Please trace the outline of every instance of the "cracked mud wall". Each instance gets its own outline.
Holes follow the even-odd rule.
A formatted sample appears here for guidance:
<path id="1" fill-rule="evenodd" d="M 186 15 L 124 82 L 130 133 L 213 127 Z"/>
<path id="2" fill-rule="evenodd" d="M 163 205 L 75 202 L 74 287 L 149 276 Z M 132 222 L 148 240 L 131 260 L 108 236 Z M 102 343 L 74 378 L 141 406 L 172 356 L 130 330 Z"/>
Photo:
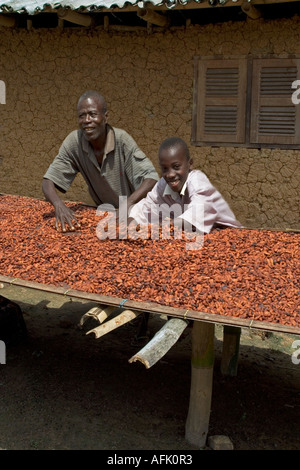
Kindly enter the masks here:
<path id="1" fill-rule="evenodd" d="M 149 34 L 142 32 L 118 33 L 106 32 L 101 29 L 87 30 L 83 28 L 21 30 L 0 27 L 0 79 L 6 84 L 6 104 L 0 104 L 0 192 L 43 198 L 41 187 L 42 177 L 67 134 L 77 127 L 76 108 L 78 97 L 87 89 L 98 89 L 108 101 L 109 121 L 113 126 L 126 129 L 154 163 L 158 171 L 157 150 L 162 140 L 169 136 L 178 135 L 190 143 L 192 127 L 194 56 L 262 54 L 300 54 L 300 17 L 290 19 L 245 21 L 202 26 L 192 25 L 185 29 Z M 203 170 L 228 201 L 240 221 L 248 227 L 299 229 L 299 185 L 300 175 L 298 150 L 233 148 L 229 147 L 194 147 L 190 145 L 195 167 Z M 83 179 L 78 176 L 64 199 L 91 202 Z"/>

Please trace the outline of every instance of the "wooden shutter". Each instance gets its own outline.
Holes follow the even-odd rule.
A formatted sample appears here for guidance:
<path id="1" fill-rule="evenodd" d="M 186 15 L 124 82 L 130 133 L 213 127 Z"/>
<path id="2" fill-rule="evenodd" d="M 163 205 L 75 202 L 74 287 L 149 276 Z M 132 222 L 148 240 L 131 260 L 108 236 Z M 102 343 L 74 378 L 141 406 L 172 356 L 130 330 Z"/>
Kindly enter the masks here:
<path id="1" fill-rule="evenodd" d="M 300 106 L 292 104 L 292 95 L 293 91 L 292 86 L 293 81 L 300 77 L 300 59 L 253 59 L 252 87 L 251 110 L 250 143 L 281 144 L 300 144 Z"/>
<path id="2" fill-rule="evenodd" d="M 245 58 L 239 59 L 218 60 L 212 59 L 198 59 L 196 82 L 196 100 L 194 114 L 193 139 L 199 143 L 207 142 L 208 143 L 245 143 L 245 137 L 246 103 L 247 81 L 247 62 Z"/>

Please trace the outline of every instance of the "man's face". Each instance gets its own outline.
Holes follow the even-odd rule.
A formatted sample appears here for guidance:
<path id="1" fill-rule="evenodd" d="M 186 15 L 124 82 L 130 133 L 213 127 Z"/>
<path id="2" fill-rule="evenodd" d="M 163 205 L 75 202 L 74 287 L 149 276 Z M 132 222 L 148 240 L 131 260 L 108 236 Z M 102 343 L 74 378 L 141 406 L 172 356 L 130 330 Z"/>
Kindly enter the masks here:
<path id="1" fill-rule="evenodd" d="M 192 160 L 187 158 L 184 148 L 179 145 L 178 146 L 165 149 L 161 150 L 159 157 L 159 163 L 161 168 L 162 176 L 174 192 L 180 192 L 188 176 L 192 164 Z"/>
<path id="2" fill-rule="evenodd" d="M 97 98 L 93 97 L 88 97 L 80 102 L 78 106 L 78 118 L 79 126 L 82 130 L 88 141 L 95 141 L 105 135 L 106 131 L 107 116 L 107 112 L 103 112 L 103 107 L 101 103 Z"/>

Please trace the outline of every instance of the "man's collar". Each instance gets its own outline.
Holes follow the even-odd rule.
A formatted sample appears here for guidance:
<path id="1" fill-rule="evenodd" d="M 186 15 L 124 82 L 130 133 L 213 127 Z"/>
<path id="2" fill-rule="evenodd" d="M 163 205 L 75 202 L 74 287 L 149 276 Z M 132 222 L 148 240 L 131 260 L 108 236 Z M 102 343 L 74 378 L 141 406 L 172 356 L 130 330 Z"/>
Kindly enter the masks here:
<path id="1" fill-rule="evenodd" d="M 108 123 L 107 125 L 107 131 L 105 147 L 104 152 L 105 155 L 114 150 L 115 148 L 115 138 L 113 129 Z M 89 151 L 89 142 L 86 138 L 83 132 L 82 133 L 82 147 L 84 152 L 88 153 Z"/>
<path id="2" fill-rule="evenodd" d="M 163 196 L 168 195 L 169 195 L 175 200 L 177 199 L 178 193 L 172 190 L 172 189 L 167 183 L 166 186 L 164 190 Z M 181 196 L 183 196 L 185 193 L 187 185 L 187 180 L 186 180 L 179 194 Z"/>
<path id="3" fill-rule="evenodd" d="M 105 154 L 107 154 L 115 149 L 115 137 L 114 132 L 111 126 L 107 124 L 107 134 L 105 148 Z"/>

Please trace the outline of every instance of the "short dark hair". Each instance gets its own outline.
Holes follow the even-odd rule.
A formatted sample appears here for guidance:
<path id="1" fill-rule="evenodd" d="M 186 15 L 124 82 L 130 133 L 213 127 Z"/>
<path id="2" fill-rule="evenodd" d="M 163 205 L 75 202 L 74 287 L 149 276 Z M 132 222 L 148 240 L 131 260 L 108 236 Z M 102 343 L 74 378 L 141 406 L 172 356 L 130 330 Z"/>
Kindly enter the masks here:
<path id="1" fill-rule="evenodd" d="M 81 102 L 82 101 L 88 98 L 92 97 L 97 99 L 101 105 L 103 113 L 107 112 L 107 106 L 105 98 L 98 92 L 94 90 L 87 90 L 87 91 L 83 93 L 80 97 L 78 101 L 77 108 Z"/>
<path id="2" fill-rule="evenodd" d="M 190 154 L 189 149 L 185 141 L 178 137 L 175 136 L 167 138 L 160 144 L 159 151 L 158 153 L 160 154 L 162 150 L 165 150 L 170 148 L 181 147 L 184 151 L 188 160 L 190 160 Z"/>

